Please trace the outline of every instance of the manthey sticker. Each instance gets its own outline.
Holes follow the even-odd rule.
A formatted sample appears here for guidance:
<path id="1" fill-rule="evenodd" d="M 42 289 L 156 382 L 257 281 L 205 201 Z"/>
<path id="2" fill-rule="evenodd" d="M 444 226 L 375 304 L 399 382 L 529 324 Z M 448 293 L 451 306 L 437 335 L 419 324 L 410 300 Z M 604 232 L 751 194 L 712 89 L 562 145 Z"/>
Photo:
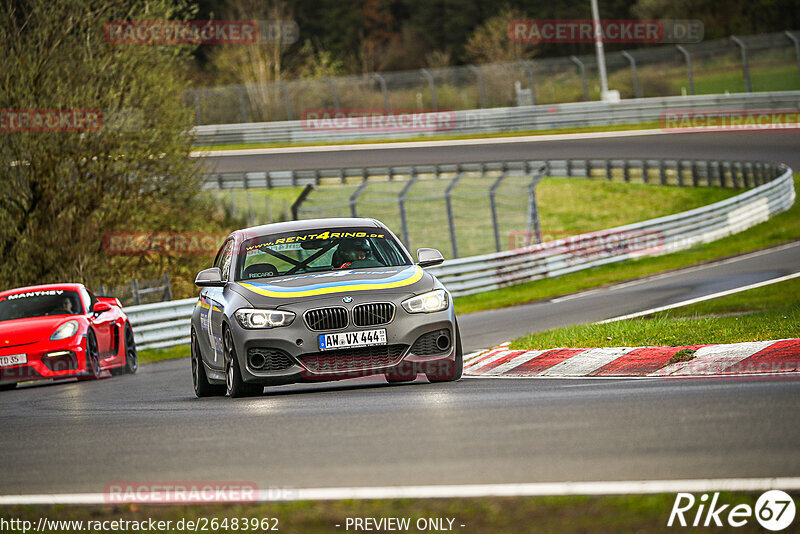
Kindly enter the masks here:
<path id="1" fill-rule="evenodd" d="M 324 295 L 345 292 L 388 289 L 402 287 L 414 284 L 423 277 L 423 270 L 417 266 L 411 266 L 397 271 L 387 270 L 378 271 L 362 270 L 347 270 L 291 277 L 280 279 L 281 283 L 299 280 L 308 280 L 310 283 L 299 286 L 285 286 L 275 283 L 267 284 L 247 282 L 240 282 L 241 286 L 260 295 L 276 298 L 292 298 Z M 384 276 L 388 274 L 392 275 L 384 278 L 374 278 L 378 276 Z"/>

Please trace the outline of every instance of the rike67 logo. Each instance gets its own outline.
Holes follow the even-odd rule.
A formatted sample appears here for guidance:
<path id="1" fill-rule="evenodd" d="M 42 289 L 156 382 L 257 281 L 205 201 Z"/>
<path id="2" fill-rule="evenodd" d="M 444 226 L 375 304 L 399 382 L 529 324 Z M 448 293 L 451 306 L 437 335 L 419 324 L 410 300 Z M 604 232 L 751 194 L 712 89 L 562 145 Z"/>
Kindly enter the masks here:
<path id="1" fill-rule="evenodd" d="M 781 490 L 770 490 L 760 496 L 753 508 L 748 504 L 738 504 L 734 506 L 720 502 L 720 495 L 717 491 L 710 499 L 707 493 L 703 493 L 698 500 L 692 493 L 678 493 L 674 503 L 667 523 L 668 527 L 677 526 L 688 527 L 722 527 L 726 525 L 736 528 L 744 526 L 753 518 L 765 529 L 771 531 L 782 531 L 791 525 L 795 517 L 796 511 L 796 506 L 791 496 Z"/>

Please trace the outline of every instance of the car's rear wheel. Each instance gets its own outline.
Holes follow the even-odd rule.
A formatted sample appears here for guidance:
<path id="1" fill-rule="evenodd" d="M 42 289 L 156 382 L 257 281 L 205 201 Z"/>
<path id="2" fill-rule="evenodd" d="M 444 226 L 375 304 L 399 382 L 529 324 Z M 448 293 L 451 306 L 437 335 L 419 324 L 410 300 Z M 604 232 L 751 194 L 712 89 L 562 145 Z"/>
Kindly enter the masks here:
<path id="1" fill-rule="evenodd" d="M 193 384 L 195 393 L 198 398 L 214 396 L 224 396 L 226 393 L 226 387 L 222 385 L 209 383 L 205 369 L 203 365 L 198 342 L 195 331 L 191 330 L 191 343 L 190 347 Z"/>
<path id="2" fill-rule="evenodd" d="M 455 362 L 437 363 L 436 370 L 426 371 L 426 376 L 430 382 L 438 382 L 457 381 L 462 377 L 463 369 L 463 358 L 462 347 L 459 328 L 456 320 L 455 325 L 456 351 L 455 352 Z"/>
<path id="3" fill-rule="evenodd" d="M 95 333 L 91 329 L 87 331 L 86 338 L 85 361 L 86 373 L 83 378 L 89 380 L 99 379 L 101 374 L 100 359 L 99 351 Z"/>
<path id="4" fill-rule="evenodd" d="M 124 343 L 123 347 L 125 356 L 124 365 L 111 370 L 113 375 L 134 374 L 138 371 L 138 359 L 133 332 L 129 323 L 126 323 L 124 330 Z"/>
<path id="5" fill-rule="evenodd" d="M 230 331 L 226 327 L 223 337 L 226 360 L 228 363 L 226 371 L 226 385 L 227 393 L 231 398 L 250 397 L 263 394 L 264 387 L 259 384 L 252 384 L 244 382 L 239 365 L 238 360 Z"/>

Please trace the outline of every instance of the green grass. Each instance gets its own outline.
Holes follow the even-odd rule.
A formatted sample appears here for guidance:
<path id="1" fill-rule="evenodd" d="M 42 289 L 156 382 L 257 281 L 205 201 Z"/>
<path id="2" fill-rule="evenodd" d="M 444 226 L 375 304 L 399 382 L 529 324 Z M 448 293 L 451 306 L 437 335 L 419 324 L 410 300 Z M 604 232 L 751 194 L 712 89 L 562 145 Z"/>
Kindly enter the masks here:
<path id="1" fill-rule="evenodd" d="M 138 353 L 139 363 L 143 364 L 172 359 L 185 357 L 189 356 L 189 345 L 181 345 L 178 346 L 160 349 L 149 349 L 139 350 Z"/>
<path id="2" fill-rule="evenodd" d="M 640 318 L 604 324 L 587 324 L 555 329 L 522 337 L 512 341 L 511 349 L 539 349 L 565 347 L 647 346 L 674 346 L 716 343 L 731 343 L 800 337 L 800 278 L 783 282 L 656 314 L 650 318 Z"/>
<path id="3" fill-rule="evenodd" d="M 0 518 L 17 518 L 29 521 L 36 525 L 40 517 L 62 520 L 86 520 L 99 521 L 120 519 L 141 521 L 151 518 L 156 521 L 172 521 L 173 527 L 179 519 L 193 520 L 200 518 L 277 518 L 279 531 L 297 533 L 322 533 L 345 532 L 345 520 L 349 517 L 387 517 L 410 518 L 412 532 L 416 532 L 416 521 L 421 518 L 454 518 L 453 532 L 482 533 L 590 532 L 599 534 L 623 532 L 664 533 L 675 498 L 675 493 L 664 494 L 620 496 L 577 496 L 435 499 L 310 501 L 246 505 L 163 506 L 126 505 L 120 506 L 17 506 L 0 508 Z M 718 503 L 729 505 L 728 510 L 738 504 L 755 505 L 759 493 L 724 493 L 719 494 Z M 752 516 L 744 527 L 714 531 L 761 532 L 759 524 Z M 694 520 L 695 506 L 685 517 L 689 523 Z M 725 523 L 727 509 L 720 518 Z"/>
<path id="4" fill-rule="evenodd" d="M 630 260 L 623 263 L 598 267 L 559 277 L 540 280 L 488 292 L 455 298 L 455 306 L 459 314 L 510 306 L 545 299 L 645 276 L 711 261 L 800 239 L 800 208 L 796 202 L 789 210 L 772 218 L 768 221 L 735 235 L 707 244 L 694 247 L 688 250 L 661 256 Z M 800 174 L 795 173 L 795 189 L 800 191 Z"/>

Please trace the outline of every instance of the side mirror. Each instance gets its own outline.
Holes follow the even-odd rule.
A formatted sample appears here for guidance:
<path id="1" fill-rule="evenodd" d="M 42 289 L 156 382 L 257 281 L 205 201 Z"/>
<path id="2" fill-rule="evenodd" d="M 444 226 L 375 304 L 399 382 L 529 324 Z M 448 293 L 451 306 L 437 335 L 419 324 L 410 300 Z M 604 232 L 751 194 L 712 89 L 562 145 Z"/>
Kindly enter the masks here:
<path id="1" fill-rule="evenodd" d="M 93 314 L 98 315 L 103 313 L 112 309 L 111 305 L 105 302 L 96 302 L 92 308 Z"/>
<path id="2" fill-rule="evenodd" d="M 195 284 L 200 287 L 221 287 L 225 285 L 221 277 L 221 270 L 217 267 L 212 267 L 199 272 L 195 280 Z"/>
<path id="3" fill-rule="evenodd" d="M 426 248 L 421 248 L 417 250 L 418 264 L 421 267 L 429 267 L 441 264 L 444 260 L 444 259 L 440 251 L 436 249 Z"/>

